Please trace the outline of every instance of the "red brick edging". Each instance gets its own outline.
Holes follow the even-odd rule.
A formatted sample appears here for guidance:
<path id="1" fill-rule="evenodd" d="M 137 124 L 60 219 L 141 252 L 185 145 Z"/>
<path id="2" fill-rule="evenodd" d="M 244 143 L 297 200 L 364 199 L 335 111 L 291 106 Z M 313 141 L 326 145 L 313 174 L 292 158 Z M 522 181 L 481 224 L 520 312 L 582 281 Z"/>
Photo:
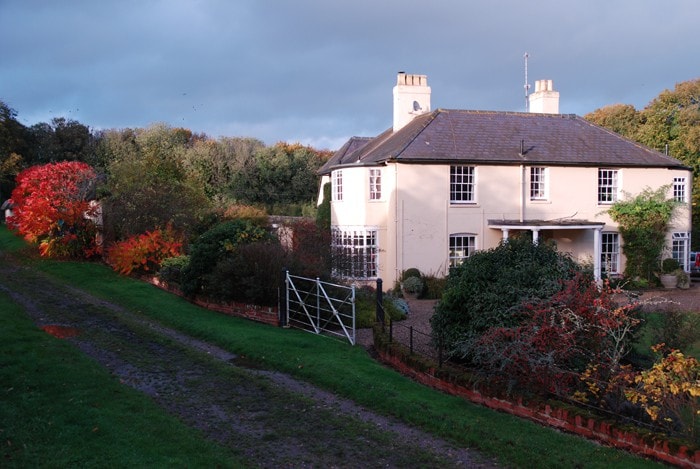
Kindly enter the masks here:
<path id="1" fill-rule="evenodd" d="M 666 462 L 680 467 L 700 469 L 700 451 L 681 445 L 675 445 L 660 435 L 644 435 L 629 429 L 623 429 L 607 421 L 570 413 L 567 409 L 554 407 L 544 403 L 523 403 L 521 399 L 514 402 L 487 396 L 475 390 L 439 379 L 435 375 L 434 368 L 424 372 L 415 369 L 406 364 L 401 357 L 386 350 L 377 350 L 380 359 L 400 372 L 416 381 L 446 393 L 464 398 L 472 402 L 555 428 L 559 429 L 618 448 Z"/>

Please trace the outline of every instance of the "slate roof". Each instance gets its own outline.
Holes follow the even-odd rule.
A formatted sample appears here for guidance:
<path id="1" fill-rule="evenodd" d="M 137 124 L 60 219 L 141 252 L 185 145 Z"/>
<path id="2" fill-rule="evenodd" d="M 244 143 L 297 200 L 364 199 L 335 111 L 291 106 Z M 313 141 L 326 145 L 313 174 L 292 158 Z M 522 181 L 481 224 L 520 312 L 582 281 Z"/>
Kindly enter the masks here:
<path id="1" fill-rule="evenodd" d="M 374 165 L 392 161 L 404 163 L 439 164 L 538 164 L 552 166 L 600 166 L 621 167 L 688 168 L 680 161 L 627 139 L 613 132 L 593 124 L 576 115 L 440 109 L 417 117 L 395 133 L 391 128 L 374 138 L 353 137 L 319 170 L 319 174 L 328 174 L 332 169 L 348 165 Z"/>

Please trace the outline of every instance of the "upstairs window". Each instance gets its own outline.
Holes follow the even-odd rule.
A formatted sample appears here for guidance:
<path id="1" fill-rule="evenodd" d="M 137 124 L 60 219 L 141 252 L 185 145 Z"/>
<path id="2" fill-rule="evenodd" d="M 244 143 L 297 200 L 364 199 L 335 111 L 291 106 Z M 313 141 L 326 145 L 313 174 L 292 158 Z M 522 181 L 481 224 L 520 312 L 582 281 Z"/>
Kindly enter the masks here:
<path id="1" fill-rule="evenodd" d="M 548 172 L 546 167 L 530 167 L 530 200 L 548 200 L 548 192 L 547 188 L 548 184 Z"/>
<path id="2" fill-rule="evenodd" d="M 381 169 L 369 169 L 369 196 L 370 200 L 380 200 L 382 188 L 381 187 Z"/>
<path id="3" fill-rule="evenodd" d="M 473 203 L 475 200 L 475 168 L 472 166 L 451 166 L 450 171 L 450 202 L 454 204 L 469 203 Z"/>
<path id="4" fill-rule="evenodd" d="M 613 204 L 618 200 L 619 186 L 619 174 L 617 169 L 598 169 L 598 204 Z"/>
<path id="5" fill-rule="evenodd" d="M 687 192 L 686 188 L 687 186 L 685 177 L 673 177 L 673 183 L 672 187 L 674 200 L 685 203 L 687 202 Z"/>
<path id="6" fill-rule="evenodd" d="M 342 174 L 342 170 L 337 170 L 332 172 L 332 201 L 343 201 L 343 187 Z"/>

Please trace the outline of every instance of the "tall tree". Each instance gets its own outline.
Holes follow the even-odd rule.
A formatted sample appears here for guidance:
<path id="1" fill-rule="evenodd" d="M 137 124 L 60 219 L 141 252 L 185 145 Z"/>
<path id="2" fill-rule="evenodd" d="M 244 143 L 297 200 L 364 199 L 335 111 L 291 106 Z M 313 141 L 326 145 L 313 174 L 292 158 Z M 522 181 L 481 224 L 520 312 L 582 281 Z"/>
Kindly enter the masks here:
<path id="1" fill-rule="evenodd" d="M 110 132 L 102 142 L 100 152 L 108 162 L 108 181 L 106 189 L 108 194 L 105 209 L 105 220 L 107 240 L 118 239 L 156 229 L 172 223 L 176 230 L 186 232 L 194 225 L 200 212 L 209 206 L 201 186 L 190 178 L 183 163 L 186 147 L 191 144 L 192 133 L 185 129 L 179 129 L 160 124 L 143 129 Z"/>
<path id="2" fill-rule="evenodd" d="M 641 123 L 640 113 L 632 105 L 620 104 L 614 104 L 595 110 L 584 117 L 591 122 L 611 130 L 630 139 L 634 139 Z"/>
<path id="3" fill-rule="evenodd" d="M 4 201 L 10 194 L 14 185 L 14 179 L 18 175 L 24 164 L 24 156 L 27 150 L 26 135 L 27 137 L 27 129 L 16 118 L 17 114 L 15 110 L 11 108 L 1 100 L 0 102 L 0 200 Z"/>
<path id="4" fill-rule="evenodd" d="M 299 144 L 290 144 L 281 142 L 256 152 L 254 156 L 234 178 L 234 183 L 232 191 L 236 199 L 248 203 L 260 203 L 268 205 L 298 203 L 305 203 L 313 200 L 317 194 L 318 186 L 318 177 L 316 173 L 327 157 L 326 152 L 320 152 L 310 147 Z"/>
<path id="5" fill-rule="evenodd" d="M 265 147 L 264 143 L 259 140 L 251 138 L 221 138 L 218 140 L 206 139 L 197 140 L 186 152 L 184 164 L 188 174 L 202 186 L 209 198 L 223 204 L 232 202 L 229 191 L 235 176 L 249 166 L 254 154 Z"/>
<path id="6" fill-rule="evenodd" d="M 610 129 L 638 142 L 662 152 L 668 151 L 669 155 L 678 159 L 693 169 L 693 204 L 696 208 L 693 212 L 693 233 L 691 238 L 694 250 L 700 250 L 700 78 L 676 84 L 674 90 L 664 90 L 641 111 L 634 112 L 634 106 L 624 105 L 615 105 L 599 109 L 585 116 L 590 121 Z"/>
<path id="7" fill-rule="evenodd" d="M 679 159 L 694 169 L 696 177 L 700 174 L 700 79 L 696 79 L 677 84 L 673 91 L 666 90 L 660 93 L 641 113 L 641 124 L 637 133 L 637 140 L 650 147 L 663 151 L 668 144 L 669 154 Z"/>
<path id="8" fill-rule="evenodd" d="M 59 117 L 53 119 L 48 123 L 37 123 L 28 129 L 30 150 L 27 159 L 30 164 L 42 164 L 50 162 L 67 161 L 78 161 L 94 163 L 95 159 L 96 138 L 88 127 L 74 120 Z"/>

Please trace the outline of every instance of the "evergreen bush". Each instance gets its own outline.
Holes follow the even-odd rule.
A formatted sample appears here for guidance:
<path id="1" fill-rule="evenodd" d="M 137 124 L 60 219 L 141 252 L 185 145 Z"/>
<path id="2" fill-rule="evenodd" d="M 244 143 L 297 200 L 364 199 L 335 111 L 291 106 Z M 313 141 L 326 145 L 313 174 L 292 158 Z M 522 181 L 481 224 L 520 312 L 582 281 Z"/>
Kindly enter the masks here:
<path id="1" fill-rule="evenodd" d="M 490 327 L 513 327 L 523 319 L 518 307 L 521 303 L 551 297 L 562 288 L 562 280 L 571 279 L 581 268 L 568 256 L 558 252 L 555 246 L 542 242 L 536 244 L 526 237 L 512 237 L 495 248 L 474 253 L 459 266 L 451 270 L 444 293 L 431 320 L 433 335 L 442 339 L 446 351 L 455 357 L 468 358 L 476 342 Z"/>
<path id="2" fill-rule="evenodd" d="M 189 254 L 190 258 L 189 265 L 184 269 L 182 279 L 182 290 L 186 295 L 207 294 L 211 286 L 208 275 L 213 272 L 218 263 L 232 257 L 239 246 L 244 244 L 273 239 L 272 235 L 263 228 L 248 221 L 234 220 L 216 225 L 196 239 L 190 246 Z"/>
<path id="3" fill-rule="evenodd" d="M 287 262 L 287 253 L 278 242 L 269 240 L 241 245 L 229 256 L 217 262 L 210 273 L 205 274 L 204 283 L 207 287 L 207 294 L 216 300 L 234 301 L 259 305 L 274 306 L 278 305 L 278 289 L 281 283 L 281 273 Z"/>

